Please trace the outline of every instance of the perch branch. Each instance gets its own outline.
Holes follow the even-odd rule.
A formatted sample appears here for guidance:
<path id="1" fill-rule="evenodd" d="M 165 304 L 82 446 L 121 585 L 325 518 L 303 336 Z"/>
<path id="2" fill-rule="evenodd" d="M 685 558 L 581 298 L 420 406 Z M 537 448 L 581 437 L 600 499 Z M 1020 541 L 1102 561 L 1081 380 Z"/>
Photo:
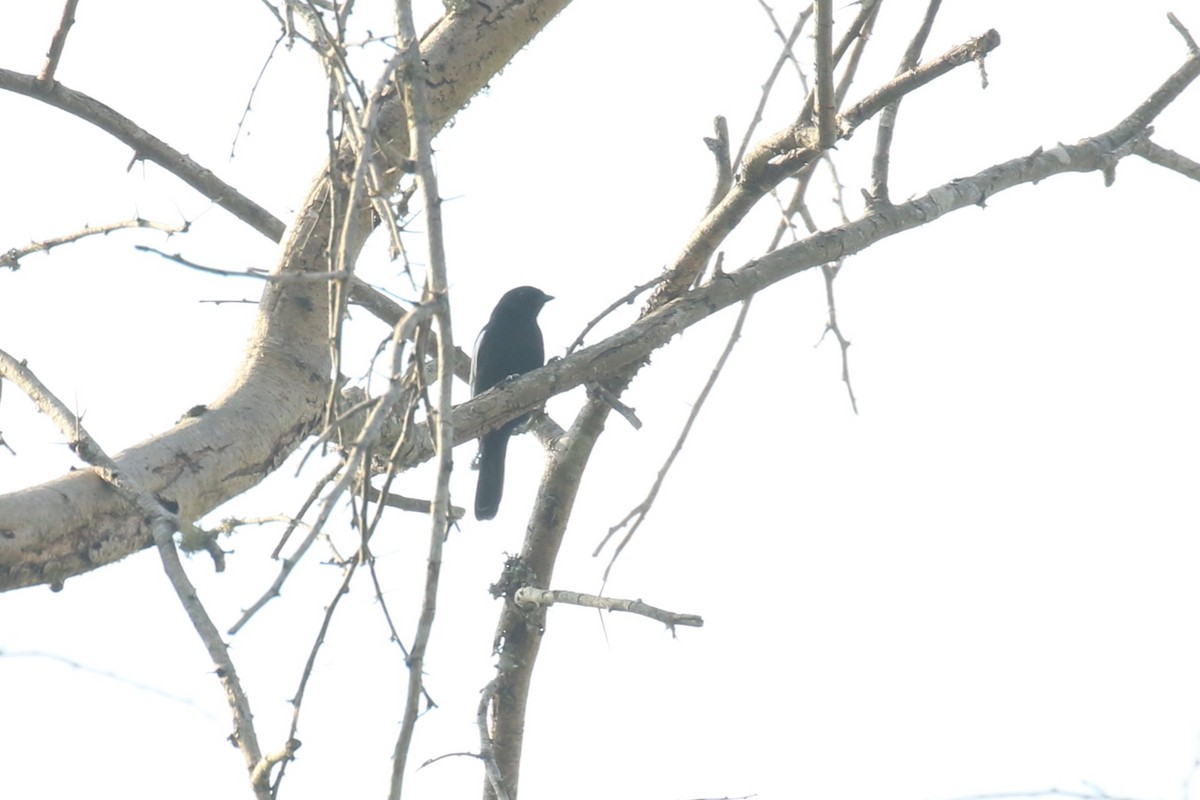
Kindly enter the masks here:
<path id="1" fill-rule="evenodd" d="M 607 597 L 562 590 L 548 590 L 530 586 L 526 586 L 517 590 L 513 599 L 518 606 L 527 610 L 536 607 L 546 607 L 559 603 L 575 605 L 609 611 L 618 611 L 640 615 L 656 620 L 673 629 L 676 625 L 695 627 L 703 627 L 703 619 L 698 615 L 676 613 L 648 605 L 640 600 L 633 600 Z"/>

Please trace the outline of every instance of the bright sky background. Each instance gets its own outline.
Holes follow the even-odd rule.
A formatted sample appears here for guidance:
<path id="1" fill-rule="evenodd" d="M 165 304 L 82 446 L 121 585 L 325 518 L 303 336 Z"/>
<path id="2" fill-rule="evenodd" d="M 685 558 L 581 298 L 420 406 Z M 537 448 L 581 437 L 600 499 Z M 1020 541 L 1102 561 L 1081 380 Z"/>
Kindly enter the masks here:
<path id="1" fill-rule="evenodd" d="M 1131 158 L 1106 190 L 1098 174 L 1064 176 L 1014 190 L 885 242 L 848 262 L 836 287 L 861 414 L 850 412 L 834 343 L 821 344 L 825 294 L 819 274 L 805 274 L 760 295 L 727 369 L 648 520 L 617 566 L 607 592 L 705 616 L 706 627 L 671 636 L 650 620 L 553 609 L 528 719 L 521 798 L 789 798 L 935 800 L 989 792 L 1100 788 L 1111 795 L 1186 800 L 1200 733 L 1200 546 L 1196 217 L 1200 185 Z M 457 339 L 467 348 L 501 292 L 528 282 L 558 297 L 541 315 L 549 353 L 560 353 L 601 308 L 662 268 L 701 215 L 714 177 L 703 139 L 720 113 L 739 141 L 779 47 L 757 2 L 580 1 L 563 13 L 437 140 Z M 27 362 L 112 453 L 169 427 L 188 407 L 214 399 L 234 374 L 254 308 L 201 301 L 255 299 L 257 284 L 202 275 L 132 250 L 140 242 L 229 269 L 273 266 L 278 248 L 158 169 L 84 123 L 27 99 L 1 94 L 0 249 L 133 215 L 194 225 L 186 236 L 126 232 L 25 259 L 20 272 L 0 272 L 0 347 Z M 250 797 L 220 686 L 152 551 L 49 590 L 44 586 L 0 595 L 0 762 L 5 797 Z M 900 200 L 997 162 L 1109 129 L 1183 63 L 1187 50 L 1164 16 L 1171 9 L 1200 37 L 1200 10 L 1192 3 L 946 2 L 925 53 L 931 57 L 994 26 L 1004 42 L 987 61 L 988 89 L 968 66 L 905 100 L 892 153 L 892 198 Z M 120 110 L 289 221 L 324 156 L 324 78 L 309 51 L 279 52 L 264 77 L 232 162 L 228 150 L 252 85 L 277 33 L 272 17 L 254 1 L 83 3 L 58 78 Z M 345 598 L 304 705 L 300 751 L 282 790 L 289 799 L 383 795 L 407 676 L 365 579 Z M 504 506 L 494 523 L 467 522 L 450 539 L 427 686 L 440 706 L 421 721 L 412 762 L 478 748 L 473 707 L 491 672 L 491 639 L 499 606 L 485 591 L 520 540 L 541 467 L 536 441 L 524 436 L 511 446 Z M 636 432 L 614 414 L 583 485 L 554 586 L 595 592 L 606 560 L 589 556 L 602 535 L 645 495 L 721 348 L 735 315 L 725 311 L 661 349 L 625 395 L 646 425 Z M 312 556 L 273 604 L 231 642 L 267 750 L 282 743 L 304 657 L 341 575 Z M 0 491 L 26 487 L 77 465 L 53 427 L 8 385 L 0 403 L 0 430 L 19 456 L 0 451 Z M 245 531 L 232 540 L 226 574 L 197 557 L 189 571 L 224 628 L 271 583 L 276 530 Z M 426 544 L 424 521 L 399 518 L 374 541 L 388 600 L 409 640 Z M 36 73 L 58 19 L 58 3 L 0 3 L 0 67 Z M 925 4 L 889 0 L 851 98 L 890 78 Z M 448 758 L 412 775 L 411 798 L 476 797 L 483 774 L 473 759 Z M 294 512 L 310 484 L 286 471 L 210 517 Z M 1200 159 L 1200 87 L 1195 86 L 1155 124 L 1157 142 Z M 875 127 L 837 148 L 851 213 L 858 213 Z M 762 252 L 776 222 L 769 202 L 726 246 L 727 270 Z M 411 292 L 377 246 L 364 253 L 359 272 L 407 297 Z M 794 80 L 781 86 L 763 135 L 791 116 Z M 827 177 L 809 194 L 823 223 L 836 221 Z M 386 332 L 360 312 L 354 339 L 369 351 Z M 549 411 L 565 425 L 583 400 L 580 390 L 553 400 Z M 461 468 L 453 483 L 455 504 L 469 506 L 475 476 Z M 401 490 L 427 496 L 431 480 L 418 470 Z M 776 3 L 779 20 L 789 28 L 800 3 Z"/>

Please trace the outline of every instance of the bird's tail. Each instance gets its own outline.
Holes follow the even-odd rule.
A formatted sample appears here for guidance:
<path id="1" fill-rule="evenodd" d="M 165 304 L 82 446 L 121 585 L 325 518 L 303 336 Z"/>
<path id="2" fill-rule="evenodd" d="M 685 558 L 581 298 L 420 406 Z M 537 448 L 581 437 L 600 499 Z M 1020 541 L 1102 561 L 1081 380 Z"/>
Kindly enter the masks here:
<path id="1" fill-rule="evenodd" d="M 503 429 L 485 435 L 480 441 L 479 471 L 475 501 L 475 516 L 477 520 L 489 520 L 495 517 L 502 497 L 504 480 L 506 451 L 509 438 L 509 432 Z"/>

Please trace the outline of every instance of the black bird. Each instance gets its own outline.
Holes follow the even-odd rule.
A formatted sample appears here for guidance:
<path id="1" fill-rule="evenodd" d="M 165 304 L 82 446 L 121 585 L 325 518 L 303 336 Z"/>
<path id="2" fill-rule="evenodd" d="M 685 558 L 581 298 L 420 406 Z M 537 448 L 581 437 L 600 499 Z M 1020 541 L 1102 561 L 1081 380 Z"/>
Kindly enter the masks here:
<path id="1" fill-rule="evenodd" d="M 472 396 L 476 396 L 501 383 L 507 378 L 525 373 L 542 366 L 544 362 L 544 344 L 537 317 L 544 304 L 554 298 L 533 287 L 523 286 L 509 291 L 500 299 L 476 341 L 471 380 Z M 512 433 L 529 418 L 529 414 L 524 414 L 483 435 L 480 440 L 478 463 L 479 474 L 475 499 L 475 516 L 477 520 L 493 519 L 496 514 L 502 495 L 507 444 Z"/>

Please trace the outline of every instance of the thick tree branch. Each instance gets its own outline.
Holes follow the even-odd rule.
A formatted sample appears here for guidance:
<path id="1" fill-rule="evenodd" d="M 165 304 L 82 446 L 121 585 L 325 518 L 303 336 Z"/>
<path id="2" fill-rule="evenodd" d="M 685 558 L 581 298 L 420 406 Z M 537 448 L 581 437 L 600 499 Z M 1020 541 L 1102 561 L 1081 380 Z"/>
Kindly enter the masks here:
<path id="1" fill-rule="evenodd" d="M 693 627 L 703 627 L 703 620 L 699 615 L 678 613 L 655 607 L 638 600 L 634 600 L 601 596 L 564 590 L 547 590 L 529 586 L 525 586 L 516 591 L 512 600 L 517 606 L 527 610 L 537 607 L 548 607 L 555 604 L 569 604 L 609 611 L 617 611 L 645 616 L 658 621 L 672 628 L 677 625 Z"/>
<path id="2" fill-rule="evenodd" d="M 175 428 L 115 456 L 120 468 L 148 491 L 177 503 L 184 518 L 195 519 L 258 483 L 278 467 L 320 420 L 331 376 L 328 337 L 328 294 L 324 284 L 271 284 L 265 288 L 246 358 L 230 388 L 201 414 L 183 419 Z M 54 583 L 124 557 L 151 544 L 150 528 L 132 506 L 90 474 L 80 472 L 0 498 L 0 590 L 41 583 Z M 427 96 L 432 128 L 435 133 L 567 4 L 568 0 L 511 1 L 475 5 L 442 19 L 422 40 L 421 52 L 428 71 Z M 345 208 L 346 186 L 331 186 L 328 176 L 346 174 L 342 167 L 353 162 L 348 144 L 338 154 L 339 166 L 322 168 L 287 235 L 276 272 L 318 272 L 327 269 L 333 208 Z M 398 165 L 408 156 L 407 124 L 399 97 L 392 97 L 379 111 L 381 173 L 398 181 Z M 345 251 L 356 258 L 371 227 L 363 223 Z M 0 89 L 24 82 L 27 78 L 0 70 Z M 48 97 L 61 101 L 60 85 Z"/>

